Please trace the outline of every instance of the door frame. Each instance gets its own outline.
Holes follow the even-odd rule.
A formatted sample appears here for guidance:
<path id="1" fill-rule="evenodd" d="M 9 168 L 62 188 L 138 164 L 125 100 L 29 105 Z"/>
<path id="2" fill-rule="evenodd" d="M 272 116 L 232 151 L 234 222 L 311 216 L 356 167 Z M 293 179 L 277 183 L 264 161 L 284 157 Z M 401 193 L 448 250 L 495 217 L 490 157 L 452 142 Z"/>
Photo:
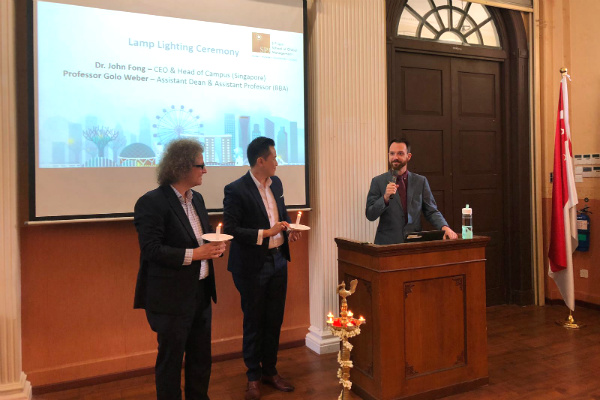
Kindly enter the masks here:
<path id="1" fill-rule="evenodd" d="M 406 38 L 398 38 L 396 32 L 401 13 L 408 0 L 386 0 L 386 39 L 388 95 L 388 138 L 392 137 L 391 122 L 391 79 L 393 55 L 395 51 L 423 53 L 447 56 L 501 61 L 501 76 L 503 80 L 503 125 L 506 131 L 504 140 L 503 161 L 508 178 L 505 187 L 504 199 L 507 205 L 507 217 L 505 231 L 509 235 L 506 239 L 506 259 L 508 264 L 506 270 L 506 303 L 524 305 L 534 304 L 535 299 L 532 236 L 532 198 L 530 125 L 529 66 L 529 58 L 528 41 L 523 19 L 518 11 L 490 7 L 486 7 L 495 20 L 503 49 L 494 49 L 472 48 Z"/>

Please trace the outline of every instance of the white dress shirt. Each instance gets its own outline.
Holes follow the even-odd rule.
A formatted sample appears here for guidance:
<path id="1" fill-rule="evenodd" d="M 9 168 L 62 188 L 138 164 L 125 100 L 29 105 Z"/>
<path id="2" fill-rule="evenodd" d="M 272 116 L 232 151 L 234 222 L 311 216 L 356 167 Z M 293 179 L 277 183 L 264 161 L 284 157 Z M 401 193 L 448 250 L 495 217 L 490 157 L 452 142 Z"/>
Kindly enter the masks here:
<path id="1" fill-rule="evenodd" d="M 250 174 L 258 189 L 269 218 L 270 226 L 273 227 L 279 221 L 278 210 L 275 198 L 270 187 L 272 183 L 271 177 L 267 179 L 266 186 L 259 182 L 250 170 Z M 269 249 L 281 246 L 284 242 L 283 234 L 281 232 L 276 235 L 269 238 Z M 263 241 L 263 228 L 258 230 L 257 245 L 262 245 Z"/>

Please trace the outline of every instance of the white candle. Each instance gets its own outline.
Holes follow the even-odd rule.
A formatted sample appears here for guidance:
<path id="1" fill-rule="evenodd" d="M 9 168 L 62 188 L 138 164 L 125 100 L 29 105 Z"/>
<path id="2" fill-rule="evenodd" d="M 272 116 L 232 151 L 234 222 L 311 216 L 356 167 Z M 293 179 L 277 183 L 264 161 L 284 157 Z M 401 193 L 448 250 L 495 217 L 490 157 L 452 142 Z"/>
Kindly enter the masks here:
<path id="1" fill-rule="evenodd" d="M 300 210 L 297 215 L 296 224 L 297 225 L 301 224 L 300 223 L 302 213 Z"/>
<path id="2" fill-rule="evenodd" d="M 222 223 L 219 223 L 216 229 L 216 235 L 218 241 L 219 237 L 219 236 L 221 232 Z"/>

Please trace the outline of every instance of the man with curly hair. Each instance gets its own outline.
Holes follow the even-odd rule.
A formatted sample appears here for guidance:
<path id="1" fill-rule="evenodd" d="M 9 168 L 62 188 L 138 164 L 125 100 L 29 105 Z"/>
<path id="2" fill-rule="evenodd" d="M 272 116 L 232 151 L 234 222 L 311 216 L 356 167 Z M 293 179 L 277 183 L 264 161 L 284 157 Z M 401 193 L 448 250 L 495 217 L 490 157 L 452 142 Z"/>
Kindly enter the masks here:
<path id="1" fill-rule="evenodd" d="M 138 233 L 141 255 L 135 294 L 134 307 L 145 309 L 150 328 L 157 334 L 158 350 L 155 368 L 157 400 L 181 400 L 181 372 L 182 364 L 185 354 L 185 400 L 207 400 L 211 368 L 211 298 L 216 303 L 216 292 L 212 259 L 220 257 L 225 250 L 225 244 L 221 242 L 206 243 L 200 238 L 205 233 L 212 232 L 203 197 L 191 188 L 202 184 L 203 175 L 207 173 L 203 158 L 203 148 L 198 141 L 187 139 L 171 141 L 163 155 L 157 171 L 159 187 L 145 194 L 137 201 L 134 211 L 134 223 Z"/>

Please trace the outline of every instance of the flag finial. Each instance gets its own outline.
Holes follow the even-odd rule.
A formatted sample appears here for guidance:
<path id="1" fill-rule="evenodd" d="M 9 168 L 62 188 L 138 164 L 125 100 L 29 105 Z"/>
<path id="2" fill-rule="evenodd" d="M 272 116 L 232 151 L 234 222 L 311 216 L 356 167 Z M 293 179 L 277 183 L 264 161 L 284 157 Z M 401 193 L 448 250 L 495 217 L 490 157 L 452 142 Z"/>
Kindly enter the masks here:
<path id="1" fill-rule="evenodd" d="M 568 70 L 566 67 L 562 67 L 560 70 L 561 75 L 565 76 L 563 75 L 567 74 Z"/>

